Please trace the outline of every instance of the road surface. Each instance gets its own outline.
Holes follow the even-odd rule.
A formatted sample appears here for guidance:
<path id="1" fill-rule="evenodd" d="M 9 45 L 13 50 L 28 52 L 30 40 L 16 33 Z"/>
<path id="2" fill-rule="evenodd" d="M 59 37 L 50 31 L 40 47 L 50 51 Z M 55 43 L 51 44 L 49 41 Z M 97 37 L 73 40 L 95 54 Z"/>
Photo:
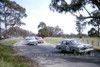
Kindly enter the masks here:
<path id="1" fill-rule="evenodd" d="M 55 50 L 55 45 L 50 44 L 46 43 L 39 44 L 36 46 L 30 45 L 26 45 L 25 46 L 24 41 L 22 41 L 20 42 L 15 44 L 14 47 L 14 48 L 18 53 L 23 55 L 31 60 L 32 60 L 38 63 L 39 65 L 39 67 L 100 67 L 100 58 L 98 53 L 97 56 L 90 56 L 86 55 L 82 56 L 74 56 L 73 54 L 63 53 L 59 52 L 56 48 Z"/>

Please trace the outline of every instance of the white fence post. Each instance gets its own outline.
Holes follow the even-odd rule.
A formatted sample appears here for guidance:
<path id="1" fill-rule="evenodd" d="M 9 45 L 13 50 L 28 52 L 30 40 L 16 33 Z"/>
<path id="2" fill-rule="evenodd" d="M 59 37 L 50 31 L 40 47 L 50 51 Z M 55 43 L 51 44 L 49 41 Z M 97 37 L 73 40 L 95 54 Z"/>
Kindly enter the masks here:
<path id="1" fill-rule="evenodd" d="M 98 40 L 98 46 L 100 46 L 100 42 Z"/>
<path id="2" fill-rule="evenodd" d="M 94 45 L 94 41 L 92 39 L 92 45 Z"/>

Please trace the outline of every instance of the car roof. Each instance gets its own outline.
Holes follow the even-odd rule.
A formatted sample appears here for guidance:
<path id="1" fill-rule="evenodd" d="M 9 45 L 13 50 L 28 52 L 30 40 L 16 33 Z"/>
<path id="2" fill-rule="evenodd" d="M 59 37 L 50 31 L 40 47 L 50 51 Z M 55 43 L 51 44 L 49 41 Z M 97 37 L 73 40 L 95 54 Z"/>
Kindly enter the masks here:
<path id="1" fill-rule="evenodd" d="M 78 39 L 65 39 L 62 41 L 71 41 L 76 40 Z"/>

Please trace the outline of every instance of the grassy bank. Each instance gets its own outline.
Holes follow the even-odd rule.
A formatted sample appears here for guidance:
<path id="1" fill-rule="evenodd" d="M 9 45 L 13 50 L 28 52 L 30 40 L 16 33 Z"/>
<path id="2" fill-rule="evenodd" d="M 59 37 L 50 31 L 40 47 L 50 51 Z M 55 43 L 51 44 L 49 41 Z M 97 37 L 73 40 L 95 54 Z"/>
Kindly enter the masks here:
<path id="1" fill-rule="evenodd" d="M 61 40 L 56 38 L 44 38 L 44 40 L 48 43 L 55 44 L 55 45 L 60 43 Z"/>
<path id="2" fill-rule="evenodd" d="M 0 67 L 27 67 L 27 65 L 20 60 L 19 57 L 14 54 L 12 47 L 13 44 L 21 40 L 19 39 L 15 39 L 17 40 L 13 40 L 1 43 L 0 46 Z"/>

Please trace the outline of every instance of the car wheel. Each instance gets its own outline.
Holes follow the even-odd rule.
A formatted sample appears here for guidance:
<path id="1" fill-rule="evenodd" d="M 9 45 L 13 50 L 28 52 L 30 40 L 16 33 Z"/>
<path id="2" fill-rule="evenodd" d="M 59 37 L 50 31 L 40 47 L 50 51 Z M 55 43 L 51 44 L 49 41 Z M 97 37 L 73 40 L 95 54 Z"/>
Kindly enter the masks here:
<path id="1" fill-rule="evenodd" d="M 94 56 L 94 54 L 91 50 L 89 53 L 88 51 L 88 55 L 93 56 Z"/>
<path id="2" fill-rule="evenodd" d="M 63 52 L 62 48 L 59 48 L 60 52 Z"/>
<path id="3" fill-rule="evenodd" d="M 77 51 L 75 50 L 73 50 L 73 54 L 76 55 L 77 55 Z"/>
<path id="4" fill-rule="evenodd" d="M 38 45 L 36 44 L 38 43 L 34 44 L 34 45 Z"/>
<path id="5" fill-rule="evenodd" d="M 44 43 L 43 41 L 42 43 Z"/>

